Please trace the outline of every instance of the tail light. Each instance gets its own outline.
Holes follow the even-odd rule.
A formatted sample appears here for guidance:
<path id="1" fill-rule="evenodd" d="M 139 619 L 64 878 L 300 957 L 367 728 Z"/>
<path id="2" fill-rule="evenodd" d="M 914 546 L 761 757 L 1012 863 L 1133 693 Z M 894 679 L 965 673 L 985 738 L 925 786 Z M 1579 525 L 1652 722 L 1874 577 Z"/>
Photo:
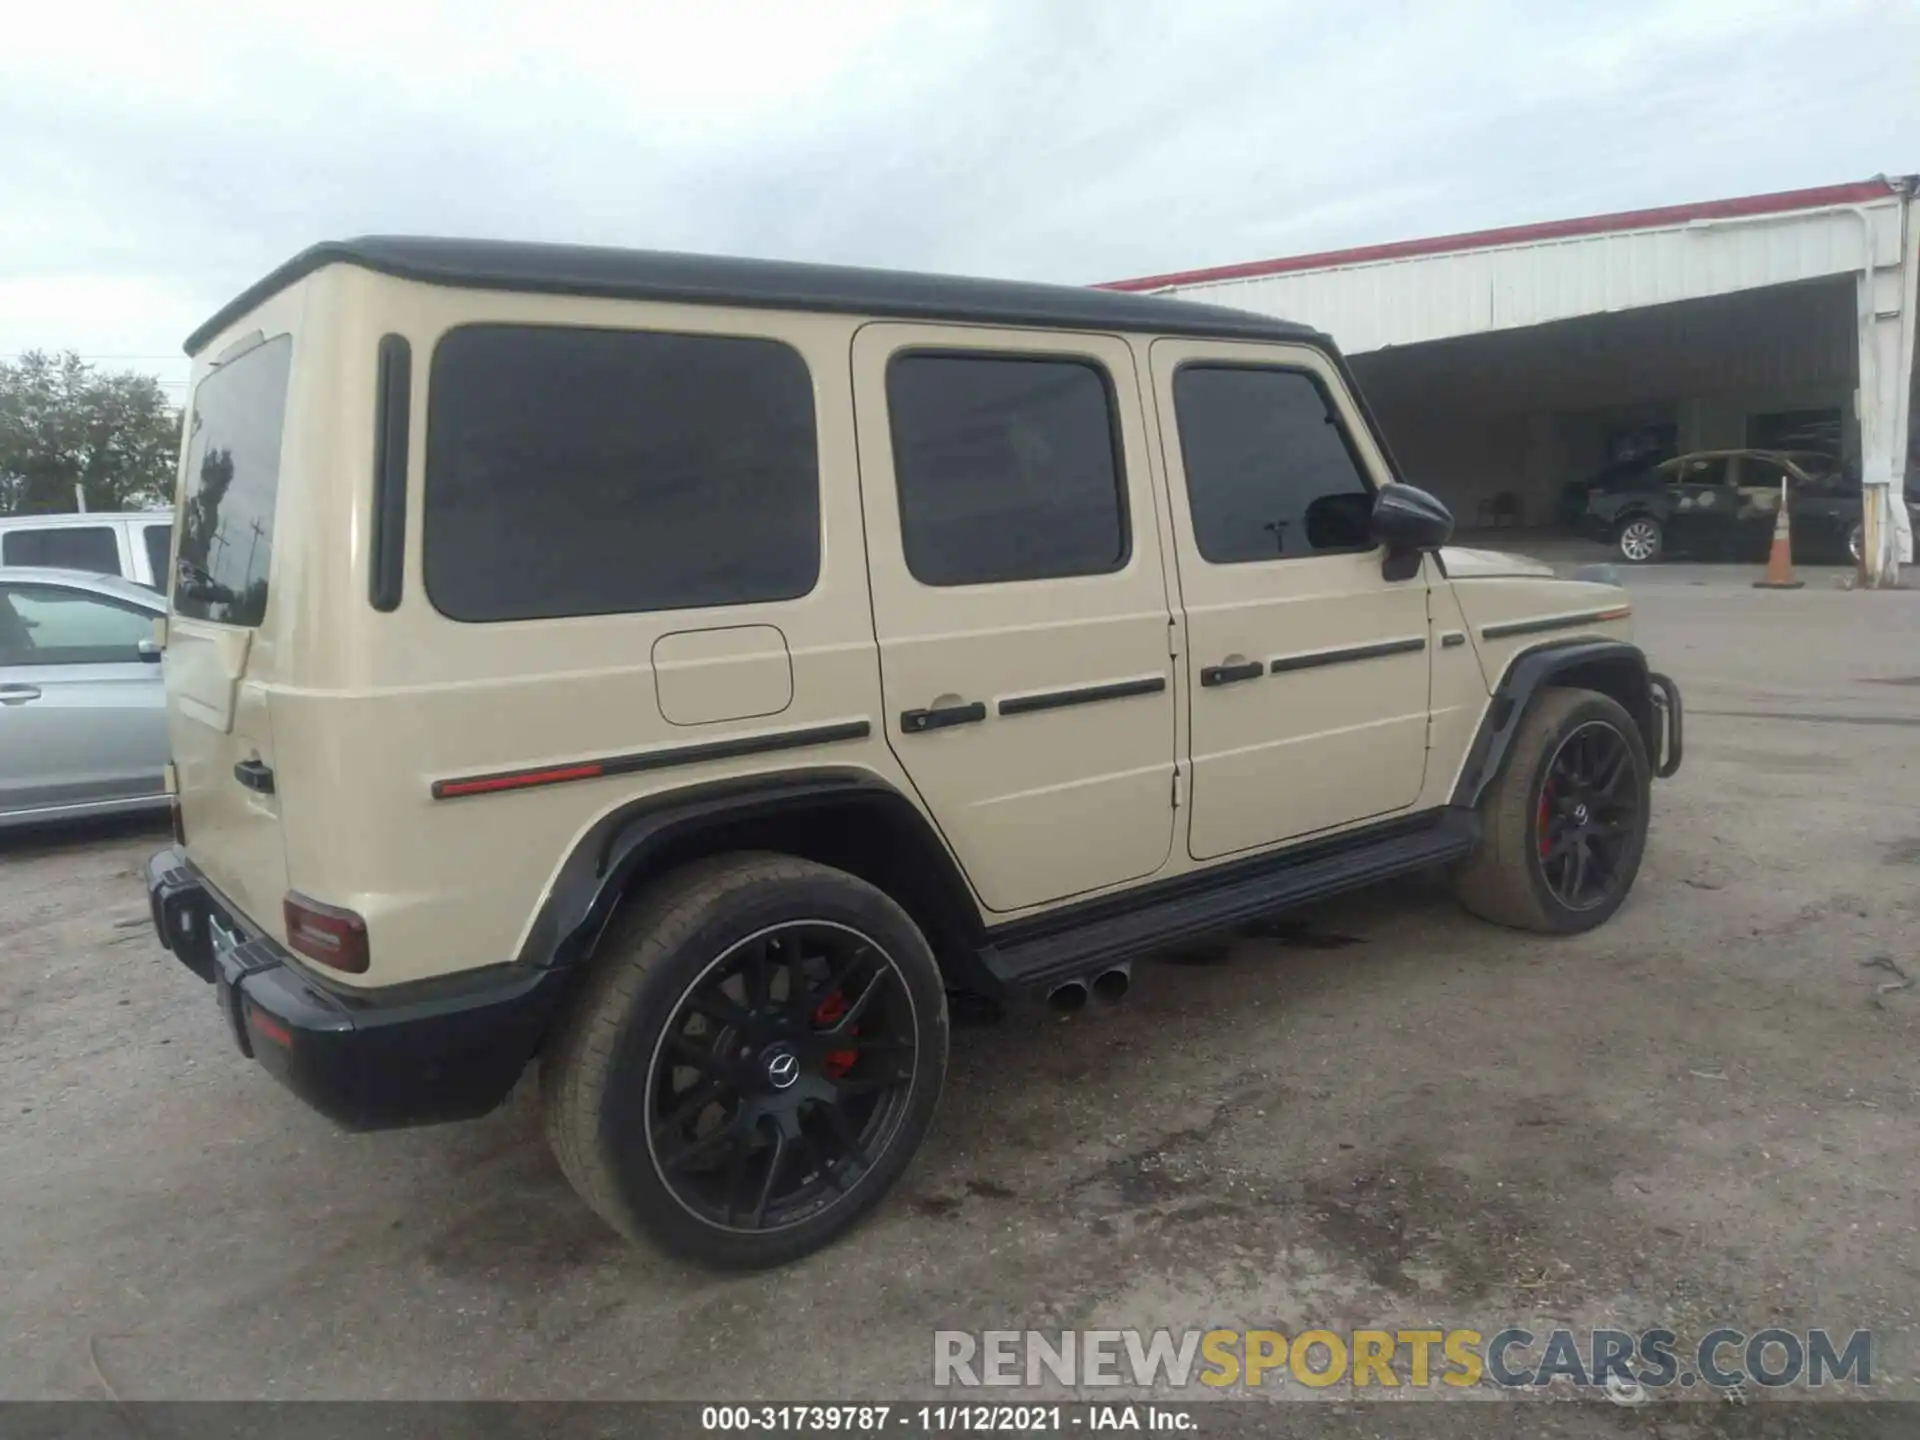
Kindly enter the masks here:
<path id="1" fill-rule="evenodd" d="M 368 970 L 370 958 L 366 925 L 362 917 L 351 911 L 317 902 L 295 892 L 289 892 L 284 899 L 283 912 L 290 947 L 302 955 L 332 969 L 349 973 L 362 973 Z"/>

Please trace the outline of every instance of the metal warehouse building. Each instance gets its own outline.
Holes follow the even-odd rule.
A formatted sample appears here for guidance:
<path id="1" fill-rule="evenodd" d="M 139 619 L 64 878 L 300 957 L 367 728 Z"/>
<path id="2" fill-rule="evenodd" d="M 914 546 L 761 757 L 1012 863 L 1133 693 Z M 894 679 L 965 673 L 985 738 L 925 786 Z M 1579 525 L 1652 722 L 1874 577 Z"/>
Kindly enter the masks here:
<path id="1" fill-rule="evenodd" d="M 1170 293 L 1306 322 L 1329 332 L 1349 355 L 1408 478 L 1446 498 L 1464 529 L 1493 525 L 1550 526 L 1560 486 L 1645 450 L 1833 448 L 1867 483 L 1898 499 L 1910 462 L 1919 240 L 1915 228 L 1916 182 L 1911 176 L 1547 223 L 1120 281 L 1108 288 Z M 1903 505 L 1891 504 L 1877 571 L 1912 554 Z"/>

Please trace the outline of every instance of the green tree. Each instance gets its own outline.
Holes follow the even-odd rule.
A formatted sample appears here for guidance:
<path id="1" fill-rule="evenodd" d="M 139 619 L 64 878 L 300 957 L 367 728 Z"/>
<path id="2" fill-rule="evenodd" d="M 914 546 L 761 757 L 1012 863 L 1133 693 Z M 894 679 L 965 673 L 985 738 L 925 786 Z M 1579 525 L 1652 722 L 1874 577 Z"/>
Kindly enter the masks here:
<path id="1" fill-rule="evenodd" d="M 71 352 L 57 355 L 31 350 L 13 364 L 0 362 L 0 514 L 64 512 L 76 509 L 75 486 L 81 487 L 89 510 L 141 509 L 171 501 L 182 418 L 154 377 L 136 372 L 101 372 Z"/>

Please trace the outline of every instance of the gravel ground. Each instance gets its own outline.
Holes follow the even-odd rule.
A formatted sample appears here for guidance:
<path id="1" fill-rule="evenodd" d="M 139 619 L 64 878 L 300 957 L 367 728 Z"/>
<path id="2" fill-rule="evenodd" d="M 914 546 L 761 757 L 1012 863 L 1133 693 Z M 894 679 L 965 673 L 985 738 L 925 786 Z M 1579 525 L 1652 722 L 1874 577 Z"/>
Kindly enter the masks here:
<path id="1" fill-rule="evenodd" d="M 1225 945 L 1143 966 L 1124 1005 L 1064 1022 L 1029 1014 L 961 1032 L 934 1136 L 890 1202 L 851 1240 L 780 1274 L 723 1278 L 623 1245 L 573 1197 L 541 1143 L 528 1090 L 483 1122 L 371 1136 L 341 1135 L 237 1055 L 204 988 L 150 938 L 138 866 L 164 835 L 129 826 L 0 841 L 0 1088 L 8 1108 L 0 1180 L 0 1254 L 12 1258 L 0 1306 L 0 1397 L 82 1397 L 827 1398 L 928 1395 L 934 1328 L 1502 1325 L 1873 1328 L 1878 1393 L 1920 1400 L 1919 993 L 1914 934 L 1920 907 L 1920 593 L 1845 594 L 1818 572 L 1803 592 L 1754 593 L 1741 575 L 1676 565 L 1633 576 L 1642 644 L 1683 684 L 1690 716 L 1686 769 L 1657 790 L 1654 834 L 1635 895 L 1602 931 L 1554 944 L 1480 925 L 1423 882 L 1354 896 Z"/>

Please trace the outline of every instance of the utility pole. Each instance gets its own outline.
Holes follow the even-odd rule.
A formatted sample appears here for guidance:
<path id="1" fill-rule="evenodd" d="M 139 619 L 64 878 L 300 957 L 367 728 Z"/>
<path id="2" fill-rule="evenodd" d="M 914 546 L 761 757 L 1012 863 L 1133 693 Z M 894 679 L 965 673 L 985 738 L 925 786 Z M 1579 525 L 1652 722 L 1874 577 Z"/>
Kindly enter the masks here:
<path id="1" fill-rule="evenodd" d="M 259 541 L 266 528 L 257 515 L 249 523 L 253 538 L 250 546 L 246 572 L 246 584 L 251 584 L 254 578 L 254 562 Z"/>

